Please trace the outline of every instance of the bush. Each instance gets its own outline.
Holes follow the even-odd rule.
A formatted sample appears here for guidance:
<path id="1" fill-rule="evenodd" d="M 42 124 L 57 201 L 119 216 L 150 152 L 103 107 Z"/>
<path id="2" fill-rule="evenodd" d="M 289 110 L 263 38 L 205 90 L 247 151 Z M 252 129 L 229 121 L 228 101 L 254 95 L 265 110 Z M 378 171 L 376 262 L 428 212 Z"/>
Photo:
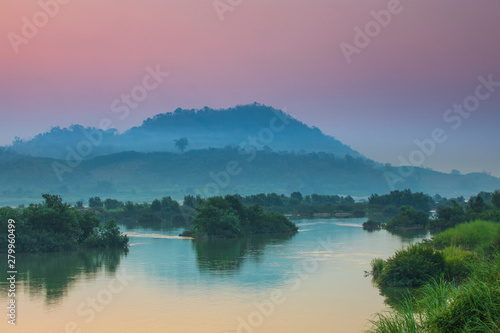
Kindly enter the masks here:
<path id="1" fill-rule="evenodd" d="M 445 262 L 442 254 L 430 246 L 423 244 L 413 244 L 404 249 L 398 250 L 393 256 L 386 260 L 385 266 L 377 281 L 384 285 L 391 286 L 420 286 L 443 274 L 445 270 Z"/>
<path id="2" fill-rule="evenodd" d="M 121 233 L 118 226 L 114 220 L 108 220 L 102 225 L 97 228 L 83 243 L 84 246 L 95 248 L 126 248 L 129 242 L 129 238 Z"/>
<path id="3" fill-rule="evenodd" d="M 385 261 L 381 258 L 373 258 L 371 262 L 371 269 L 372 267 L 371 274 L 375 280 L 376 279 L 382 274 L 385 266 Z"/>
<path id="4" fill-rule="evenodd" d="M 445 262 L 445 276 L 448 280 L 455 279 L 461 279 L 466 278 L 470 274 L 472 265 L 477 261 L 477 257 L 474 253 L 467 251 L 462 250 L 460 247 L 450 246 L 442 250 Z"/>
<path id="5" fill-rule="evenodd" d="M 381 222 L 377 222 L 372 220 L 368 220 L 368 221 L 363 223 L 362 226 L 364 230 L 378 230 L 382 228 L 382 224 Z"/>
<path id="6" fill-rule="evenodd" d="M 375 320 L 370 321 L 373 327 L 368 331 L 381 333 L 392 332 L 396 333 L 403 332 L 499 332 L 500 316 L 500 265 L 500 255 L 497 254 L 494 258 L 476 262 L 472 267 L 471 276 L 459 286 L 441 279 L 435 279 L 418 290 L 419 299 L 405 297 L 403 304 L 395 311 L 377 314 Z"/>

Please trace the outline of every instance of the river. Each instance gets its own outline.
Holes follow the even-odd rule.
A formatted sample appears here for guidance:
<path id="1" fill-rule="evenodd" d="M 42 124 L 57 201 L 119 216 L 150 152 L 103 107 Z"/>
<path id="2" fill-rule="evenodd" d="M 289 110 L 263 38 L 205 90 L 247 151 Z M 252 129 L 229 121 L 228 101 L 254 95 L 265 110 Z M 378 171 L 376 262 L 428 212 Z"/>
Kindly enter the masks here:
<path id="1" fill-rule="evenodd" d="M 379 291 L 363 273 L 370 268 L 370 261 L 376 257 L 387 258 L 404 245 L 428 236 L 424 234 L 395 235 L 386 231 L 366 232 L 360 226 L 367 219 L 316 219 L 295 221 L 299 227 L 299 233 L 290 237 L 258 237 L 234 240 L 193 240 L 179 238 L 180 229 L 121 228 L 129 235 L 131 245 L 128 253 L 112 251 L 96 251 L 17 255 L 16 308 L 16 328 L 7 323 L 8 289 L 6 268 L 0 274 L 0 302 L 5 313 L 0 328 L 1 332 L 45 333 L 50 332 L 108 332 L 135 333 L 140 332 L 221 333 L 236 332 L 289 333 L 328 332 L 351 333 L 365 330 L 374 313 L 384 310 L 387 306 Z M 7 262 L 6 256 L 0 256 L 1 261 Z"/>

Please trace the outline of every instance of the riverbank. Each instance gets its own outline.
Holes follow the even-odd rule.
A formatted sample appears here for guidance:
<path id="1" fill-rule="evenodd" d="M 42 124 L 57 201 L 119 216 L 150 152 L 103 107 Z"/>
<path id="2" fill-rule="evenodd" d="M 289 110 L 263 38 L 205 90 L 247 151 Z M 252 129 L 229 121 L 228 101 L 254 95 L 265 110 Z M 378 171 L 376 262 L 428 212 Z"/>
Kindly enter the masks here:
<path id="1" fill-rule="evenodd" d="M 421 286 L 415 296 L 404 296 L 400 306 L 389 312 L 376 314 L 374 319 L 370 321 L 372 326 L 369 332 L 377 333 L 396 332 L 414 332 L 418 333 L 437 332 L 498 332 L 500 328 L 500 256 L 500 222 L 477 221 L 460 224 L 437 235 L 432 241 L 412 245 L 395 253 L 395 255 L 386 260 L 377 259 L 372 262 L 372 276 L 379 285 L 402 285 Z"/>

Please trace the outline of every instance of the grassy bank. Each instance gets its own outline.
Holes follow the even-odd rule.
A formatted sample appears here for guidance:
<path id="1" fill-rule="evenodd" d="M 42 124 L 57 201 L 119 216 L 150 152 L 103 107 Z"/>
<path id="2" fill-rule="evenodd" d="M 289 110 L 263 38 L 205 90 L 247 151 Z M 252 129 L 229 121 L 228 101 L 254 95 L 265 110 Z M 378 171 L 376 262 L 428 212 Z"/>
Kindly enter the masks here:
<path id="1" fill-rule="evenodd" d="M 376 259 L 372 262 L 372 275 L 380 285 L 407 286 L 421 286 L 414 296 L 407 296 L 399 307 L 390 311 L 376 314 L 371 321 L 372 327 L 369 331 L 374 333 L 399 332 L 500 332 L 500 223 L 483 221 L 460 224 L 437 235 L 431 242 L 411 245 L 396 252 L 394 256 L 386 260 Z"/>

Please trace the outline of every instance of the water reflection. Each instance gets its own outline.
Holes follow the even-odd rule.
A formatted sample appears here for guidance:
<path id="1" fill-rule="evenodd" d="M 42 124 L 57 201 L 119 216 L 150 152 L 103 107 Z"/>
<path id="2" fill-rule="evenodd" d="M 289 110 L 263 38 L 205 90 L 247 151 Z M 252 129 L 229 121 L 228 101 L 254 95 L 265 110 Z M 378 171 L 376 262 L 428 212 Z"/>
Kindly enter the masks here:
<path id="1" fill-rule="evenodd" d="M 424 229 L 410 229 L 406 230 L 386 230 L 391 234 L 397 236 L 399 236 L 404 243 L 408 243 L 427 238 L 430 238 L 431 234 L 428 230 Z"/>
<path id="2" fill-rule="evenodd" d="M 282 245 L 289 241 L 295 235 L 275 235 L 269 236 L 252 237 L 236 239 L 201 239 L 192 241 L 192 245 L 195 251 L 199 270 L 203 272 L 207 272 L 215 274 L 224 273 L 236 273 L 241 267 L 244 261 L 251 259 L 258 261 L 264 253 L 265 249 L 268 245 Z"/>
<path id="3" fill-rule="evenodd" d="M 107 276 L 114 276 L 120 263 L 122 257 L 126 255 L 128 251 L 118 250 L 88 250 L 84 251 L 55 253 L 31 254 L 17 254 L 16 259 L 17 265 L 16 284 L 33 298 L 44 297 L 46 303 L 51 305 L 57 304 L 80 279 L 92 279 L 99 273 L 104 271 Z M 0 283 L 0 293 L 7 294 L 8 286 L 4 283 Z M 0 273 L 0 281 L 6 281 L 7 275 L 6 270 Z"/>
<path id="4" fill-rule="evenodd" d="M 385 304 L 396 310 L 403 308 L 406 300 L 413 299 L 418 293 L 418 288 L 400 287 L 378 286 L 379 291 L 381 296 L 385 297 L 384 302 Z"/>

